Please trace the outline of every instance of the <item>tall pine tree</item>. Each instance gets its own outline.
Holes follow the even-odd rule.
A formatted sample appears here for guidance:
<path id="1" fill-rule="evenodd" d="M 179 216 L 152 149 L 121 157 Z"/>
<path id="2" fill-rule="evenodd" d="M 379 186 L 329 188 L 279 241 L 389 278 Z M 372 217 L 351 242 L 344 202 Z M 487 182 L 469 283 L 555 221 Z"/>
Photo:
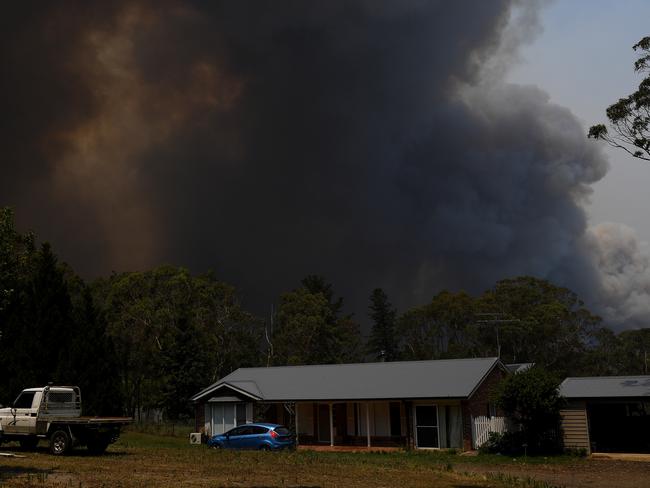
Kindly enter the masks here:
<path id="1" fill-rule="evenodd" d="M 386 294 L 380 287 L 372 291 L 370 298 L 370 316 L 373 321 L 372 331 L 368 343 L 368 352 L 378 359 L 388 361 L 394 361 L 399 359 L 399 348 L 398 339 L 396 335 L 396 311 L 390 303 Z"/>

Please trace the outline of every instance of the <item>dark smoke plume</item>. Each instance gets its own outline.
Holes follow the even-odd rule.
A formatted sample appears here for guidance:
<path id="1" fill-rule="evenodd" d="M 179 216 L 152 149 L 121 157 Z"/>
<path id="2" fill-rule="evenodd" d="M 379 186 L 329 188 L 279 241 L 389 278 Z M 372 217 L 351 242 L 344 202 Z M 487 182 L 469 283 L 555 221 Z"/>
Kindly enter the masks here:
<path id="1" fill-rule="evenodd" d="M 584 210 L 591 184 L 604 176 L 607 165 L 599 151 L 585 140 L 584 130 L 568 110 L 552 104 L 538 88 L 506 85 L 500 76 L 516 55 L 517 46 L 537 29 L 535 4 L 503 1 L 236 1 L 218 2 L 77 2 L 15 3 L 3 17 L 2 138 L 3 153 L 2 204 L 15 205 L 20 220 L 54 243 L 77 270 L 89 277 L 169 262 L 200 271 L 210 268 L 242 288 L 246 301 L 265 311 L 280 292 L 294 287 L 305 274 L 322 273 L 361 315 L 371 288 L 382 286 L 400 307 L 422 303 L 443 287 L 480 292 L 501 278 L 525 273 L 545 277 L 576 289 L 599 311 L 620 311 L 626 300 L 612 292 L 601 272 L 608 253 L 597 233 L 588 229 Z"/>

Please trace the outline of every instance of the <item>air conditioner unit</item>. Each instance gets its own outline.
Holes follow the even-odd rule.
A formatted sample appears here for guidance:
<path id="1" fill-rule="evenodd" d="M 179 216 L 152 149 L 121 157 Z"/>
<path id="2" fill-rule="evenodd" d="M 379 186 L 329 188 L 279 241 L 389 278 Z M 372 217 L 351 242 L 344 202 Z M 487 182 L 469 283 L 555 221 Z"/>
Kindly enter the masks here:
<path id="1" fill-rule="evenodd" d="M 202 442 L 202 434 L 200 433 L 190 433 L 190 444 L 201 444 Z"/>

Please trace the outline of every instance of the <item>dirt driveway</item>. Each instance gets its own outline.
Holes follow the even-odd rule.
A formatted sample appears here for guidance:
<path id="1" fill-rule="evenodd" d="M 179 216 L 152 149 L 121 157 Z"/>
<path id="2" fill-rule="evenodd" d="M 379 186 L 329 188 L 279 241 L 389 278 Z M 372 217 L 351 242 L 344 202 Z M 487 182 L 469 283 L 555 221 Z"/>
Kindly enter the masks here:
<path id="1" fill-rule="evenodd" d="M 543 464 L 499 465 L 471 464 L 459 465 L 455 467 L 457 471 L 482 474 L 491 473 L 495 474 L 502 473 L 522 478 L 530 477 L 556 486 L 570 488 L 641 488 L 650 487 L 650 459 L 624 460 L 594 457 L 583 461 L 569 464 Z"/>

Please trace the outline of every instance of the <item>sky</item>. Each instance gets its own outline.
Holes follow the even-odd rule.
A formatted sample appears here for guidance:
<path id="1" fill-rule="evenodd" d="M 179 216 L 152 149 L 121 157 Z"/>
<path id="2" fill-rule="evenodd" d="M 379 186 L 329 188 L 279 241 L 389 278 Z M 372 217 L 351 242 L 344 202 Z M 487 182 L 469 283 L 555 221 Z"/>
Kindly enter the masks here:
<path id="1" fill-rule="evenodd" d="M 586 127 L 606 121 L 605 109 L 612 103 L 635 90 L 643 76 L 634 72 L 633 66 L 636 56 L 632 46 L 649 34 L 650 2 L 643 0 L 630 0 L 623 3 L 608 0 L 556 0 L 543 7 L 540 18 L 543 32 L 530 44 L 521 50 L 521 62 L 513 66 L 507 80 L 517 83 L 538 85 L 550 95 L 552 101 L 569 108 Z M 650 206 L 650 165 L 646 162 L 634 159 L 608 146 L 606 150 L 611 166 L 607 176 L 593 185 L 594 192 L 587 208 L 591 224 L 613 221 L 623 223 L 634 229 L 642 241 L 650 241 L 650 221 L 647 210 Z"/>
<path id="2" fill-rule="evenodd" d="M 634 88 L 631 46 L 642 37 L 648 6 L 600 2 L 381 0 L 337 0 L 217 1 L 187 0 L 91 2 L 68 0 L 48 3 L 13 3 L 0 20 L 0 56 L 6 69 L 0 79 L 2 99 L 0 204 L 14 207 L 20 229 L 31 229 L 87 280 L 122 271 L 144 270 L 165 263 L 214 273 L 239 288 L 245 305 L 263 314 L 308 274 L 322 274 L 345 299 L 348 310 L 363 320 L 372 288 L 382 287 L 399 310 L 423 304 L 442 289 L 481 293 L 502 278 L 530 274 L 570 288 L 616 329 L 641 327 L 650 321 L 650 230 L 643 216 L 648 166 L 615 153 L 585 137 L 588 124 L 601 121 L 605 107 Z"/>

